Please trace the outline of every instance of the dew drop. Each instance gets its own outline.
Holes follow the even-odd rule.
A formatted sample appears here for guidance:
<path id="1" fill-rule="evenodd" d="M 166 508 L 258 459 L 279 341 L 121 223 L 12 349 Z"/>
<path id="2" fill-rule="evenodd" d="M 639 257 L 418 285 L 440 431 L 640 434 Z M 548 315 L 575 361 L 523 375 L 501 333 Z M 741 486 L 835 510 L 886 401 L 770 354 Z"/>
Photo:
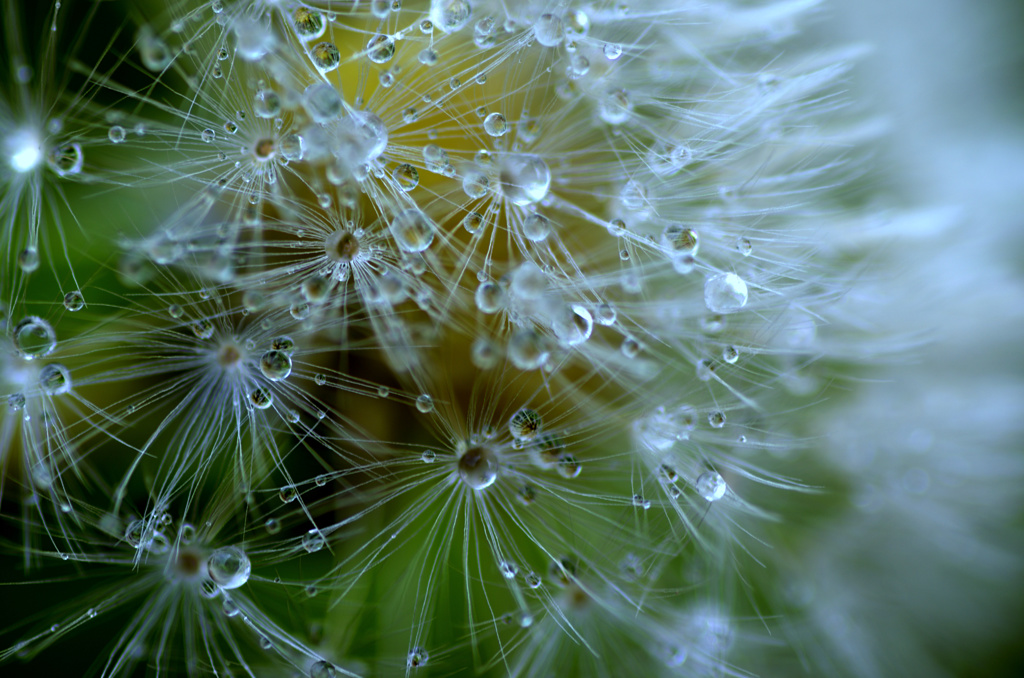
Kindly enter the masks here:
<path id="1" fill-rule="evenodd" d="M 214 550 L 210 555 L 207 562 L 208 574 L 215 583 L 223 589 L 237 589 L 247 583 L 251 572 L 251 562 L 243 550 L 235 545 Z"/>
<path id="2" fill-rule="evenodd" d="M 272 350 L 262 354 L 260 361 L 260 369 L 264 377 L 272 381 L 280 381 L 286 379 L 290 374 L 292 370 L 292 361 L 288 354 L 282 351 Z"/>
<path id="3" fill-rule="evenodd" d="M 39 373 L 39 383 L 40 387 L 44 393 L 51 396 L 62 395 L 69 392 L 72 384 L 69 372 L 63 365 L 54 363 L 45 366 Z"/>
<path id="4" fill-rule="evenodd" d="M 533 27 L 534 34 L 538 43 L 545 47 L 555 47 L 559 45 L 564 41 L 565 35 L 565 31 L 563 23 L 560 17 L 551 13 L 544 13 L 538 18 Z"/>
<path id="5" fill-rule="evenodd" d="M 489 447 L 482 445 L 477 445 L 467 449 L 458 459 L 458 474 L 465 484 L 474 490 L 482 490 L 493 484 L 497 479 L 499 463 L 496 452 Z"/>
<path id="6" fill-rule="evenodd" d="M 434 403 L 432 397 L 427 394 L 419 395 L 416 400 L 416 409 L 422 413 L 428 413 L 434 410 Z"/>
<path id="7" fill-rule="evenodd" d="M 84 297 L 80 291 L 76 290 L 67 293 L 64 298 L 63 303 L 65 308 L 70 312 L 76 312 L 82 309 L 85 305 Z"/>
<path id="8" fill-rule="evenodd" d="M 715 313 L 731 313 L 742 309 L 748 301 L 748 287 L 744 280 L 734 273 L 726 273 L 711 277 L 706 281 L 704 291 L 705 303 L 708 309 Z"/>
<path id="9" fill-rule="evenodd" d="M 113 125 L 108 132 L 108 139 L 115 144 L 119 144 L 125 141 L 126 133 L 125 128 L 119 125 Z"/>
<path id="10" fill-rule="evenodd" d="M 538 202 L 547 196 L 551 181 L 551 173 L 545 161 L 536 155 L 512 155 L 505 158 L 502 164 L 500 177 L 504 196 L 517 205 L 526 205 Z"/>
<path id="11" fill-rule="evenodd" d="M 390 224 L 390 230 L 399 248 L 406 252 L 413 253 L 422 252 L 430 246 L 434 238 L 434 226 L 422 211 L 414 208 L 410 208 L 398 213 Z"/>
<path id="12" fill-rule="evenodd" d="M 419 184 L 419 177 L 418 170 L 413 166 L 407 163 L 404 163 L 397 166 L 392 172 L 392 176 L 400 189 L 406 193 L 412 190 Z"/>
<path id="13" fill-rule="evenodd" d="M 475 302 L 478 309 L 483 313 L 490 314 L 495 313 L 503 309 L 506 304 L 506 292 L 501 286 L 493 282 L 488 281 L 480 284 L 477 288 L 475 294 Z"/>
<path id="14" fill-rule="evenodd" d="M 699 495 L 709 502 L 717 501 L 725 496 L 727 489 L 727 484 L 723 477 L 718 473 L 713 471 L 709 471 L 700 475 L 695 482 L 695 489 Z"/>
<path id="15" fill-rule="evenodd" d="M 378 34 L 371 38 L 367 44 L 367 57 L 374 63 L 382 64 L 388 62 L 393 58 L 395 51 L 395 45 L 394 40 L 390 37 L 382 34 Z"/>
<path id="16" fill-rule="evenodd" d="M 508 425 L 509 431 L 513 438 L 519 441 L 529 441 L 536 437 L 541 427 L 541 417 L 535 410 L 524 408 L 517 411 L 511 418 Z"/>
<path id="17" fill-rule="evenodd" d="M 319 552 L 325 545 L 325 539 L 316 528 L 312 528 L 302 537 L 302 547 L 309 553 Z"/>
<path id="18" fill-rule="evenodd" d="M 486 116 L 483 123 L 484 130 L 490 137 L 500 137 L 506 134 L 508 130 L 508 125 L 506 119 L 501 113 L 493 112 Z"/>
<path id="19" fill-rule="evenodd" d="M 56 336 L 50 324 L 38 316 L 28 316 L 22 320 L 15 326 L 12 337 L 15 350 L 24 360 L 34 360 L 50 354 L 56 348 Z"/>

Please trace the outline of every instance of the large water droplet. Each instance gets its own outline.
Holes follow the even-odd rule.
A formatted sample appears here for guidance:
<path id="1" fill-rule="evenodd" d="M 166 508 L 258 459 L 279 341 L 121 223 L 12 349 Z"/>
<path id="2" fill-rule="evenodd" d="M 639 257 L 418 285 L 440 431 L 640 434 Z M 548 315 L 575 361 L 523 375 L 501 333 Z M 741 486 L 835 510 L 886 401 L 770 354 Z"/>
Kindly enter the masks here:
<path id="1" fill-rule="evenodd" d="M 424 251 L 432 244 L 434 236 L 434 225 L 423 212 L 415 208 L 411 208 L 398 213 L 390 224 L 390 230 L 399 248 L 406 252 L 415 253 Z"/>
<path id="2" fill-rule="evenodd" d="M 702 474 L 698 477 L 695 483 L 695 489 L 699 495 L 709 502 L 713 502 L 723 498 L 727 490 L 727 484 L 723 477 L 717 472 L 710 471 Z"/>
<path id="3" fill-rule="evenodd" d="M 482 490 L 493 484 L 497 478 L 499 464 L 496 453 L 490 447 L 479 445 L 467 449 L 458 460 L 458 472 L 460 477 L 466 485 L 475 490 Z"/>
<path id="4" fill-rule="evenodd" d="M 48 355 L 56 348 L 56 336 L 50 324 L 38 316 L 28 316 L 22 320 L 15 326 L 12 337 L 14 346 L 19 355 L 26 360 L 33 360 Z"/>
<path id="5" fill-rule="evenodd" d="M 503 193 L 511 202 L 517 205 L 525 205 L 538 202 L 546 196 L 551 182 L 551 173 L 545 161 L 536 155 L 513 155 L 505 158 L 501 170 L 501 181 Z"/>
<path id="6" fill-rule="evenodd" d="M 251 572 L 251 562 L 243 550 L 235 545 L 214 550 L 210 555 L 208 561 L 208 574 L 215 583 L 223 589 L 237 589 L 247 583 Z"/>
<path id="7" fill-rule="evenodd" d="M 731 313 L 742 309 L 748 301 L 748 288 L 744 280 L 734 273 L 725 273 L 708 278 L 705 284 L 704 295 L 707 308 L 714 313 Z"/>
<path id="8" fill-rule="evenodd" d="M 44 393 L 51 396 L 61 395 L 70 391 L 72 383 L 70 375 L 67 369 L 63 365 L 57 364 L 48 364 L 39 372 L 39 384 Z"/>

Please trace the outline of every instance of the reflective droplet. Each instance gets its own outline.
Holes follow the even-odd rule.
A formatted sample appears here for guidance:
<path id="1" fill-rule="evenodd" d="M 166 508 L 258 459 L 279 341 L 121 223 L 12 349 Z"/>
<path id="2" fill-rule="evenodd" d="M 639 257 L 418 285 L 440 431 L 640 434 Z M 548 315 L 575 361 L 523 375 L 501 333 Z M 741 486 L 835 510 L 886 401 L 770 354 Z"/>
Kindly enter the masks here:
<path id="1" fill-rule="evenodd" d="M 561 343 L 566 346 L 575 346 L 588 340 L 591 335 L 593 327 L 593 321 L 590 312 L 584 307 L 580 305 L 574 305 L 564 309 L 561 313 L 557 314 L 552 325 L 552 330 Z"/>
<path id="2" fill-rule="evenodd" d="M 603 48 L 603 53 L 606 59 L 610 61 L 614 61 L 620 58 L 623 52 L 622 48 L 620 45 L 613 43 L 606 43 Z"/>
<path id="3" fill-rule="evenodd" d="M 414 669 L 426 665 L 429 659 L 429 655 L 425 649 L 421 647 L 415 647 L 407 654 L 407 666 Z"/>
<path id="4" fill-rule="evenodd" d="M 66 309 L 70 312 L 76 312 L 82 309 L 85 304 L 84 298 L 81 292 L 77 290 L 66 293 L 63 303 Z"/>
<path id="5" fill-rule="evenodd" d="M 273 404 L 273 397 L 271 393 L 262 387 L 257 387 L 250 392 L 249 399 L 252 406 L 258 409 L 263 410 L 270 408 Z"/>
<path id="6" fill-rule="evenodd" d="M 261 356 L 260 363 L 260 369 L 264 377 L 272 381 L 280 381 L 285 379 L 290 375 L 292 368 L 292 362 L 290 357 L 285 352 L 273 350 L 265 353 Z"/>
<path id="7" fill-rule="evenodd" d="M 513 155 L 505 158 L 502 164 L 501 175 L 502 190 L 505 197 L 517 205 L 525 205 L 538 202 L 547 195 L 551 181 L 550 171 L 545 161 L 536 155 Z"/>
<path id="8" fill-rule="evenodd" d="M 532 213 L 523 220 L 522 230 L 524 237 L 533 242 L 542 242 L 548 237 L 551 231 L 551 224 L 549 218 L 537 213 Z"/>
<path id="9" fill-rule="evenodd" d="M 56 348 L 56 336 L 50 324 L 38 316 L 28 316 L 19 322 L 15 327 L 12 334 L 12 338 L 15 349 L 20 356 L 26 360 L 34 360 L 50 354 Z"/>
<path id="10" fill-rule="evenodd" d="M 394 40 L 390 37 L 382 34 L 378 34 L 371 38 L 367 44 L 367 56 L 372 62 L 380 64 L 388 62 L 393 58 L 395 51 L 395 45 Z"/>
<path id="11" fill-rule="evenodd" d="M 486 337 L 477 337 L 473 342 L 471 349 L 471 359 L 473 363 L 478 369 L 485 370 L 489 370 L 496 367 L 501 358 L 502 353 L 499 345 L 492 340 Z"/>
<path id="12" fill-rule="evenodd" d="M 272 339 L 270 346 L 272 351 L 281 351 L 290 357 L 297 348 L 294 341 L 290 336 L 283 335 Z"/>
<path id="13" fill-rule="evenodd" d="M 62 177 L 77 174 L 81 172 L 83 166 L 84 158 L 81 147 L 78 143 L 68 143 L 58 145 L 51 149 L 47 156 L 47 164 L 55 173 Z"/>
<path id="14" fill-rule="evenodd" d="M 325 539 L 316 528 L 312 528 L 302 537 L 302 547 L 309 553 L 319 552 L 325 545 Z"/>
<path id="15" fill-rule="evenodd" d="M 519 570 L 517 566 L 513 561 L 503 560 L 499 562 L 499 570 L 505 579 L 514 579 L 517 575 Z"/>
<path id="16" fill-rule="evenodd" d="M 31 273 L 38 269 L 40 262 L 40 258 L 36 248 L 30 246 L 19 252 L 18 259 L 19 268 L 25 273 Z"/>
<path id="17" fill-rule="evenodd" d="M 461 30 L 470 21 L 472 9 L 470 3 L 465 0 L 432 0 L 431 4 L 430 17 L 432 23 L 445 33 L 452 33 Z"/>
<path id="18" fill-rule="evenodd" d="M 510 360 L 518 369 L 526 371 L 540 368 L 548 361 L 549 355 L 547 340 L 532 328 L 523 328 L 516 331 L 508 341 L 508 355 Z"/>
<path id="19" fill-rule="evenodd" d="M 478 445 L 468 448 L 458 459 L 458 472 L 460 477 L 466 485 L 475 490 L 483 490 L 495 482 L 498 474 L 499 462 L 496 452 L 489 447 L 482 445 Z"/>
<path id="20" fill-rule="evenodd" d="M 624 90 L 619 89 L 610 91 L 599 101 L 598 108 L 599 115 L 604 122 L 613 125 L 619 125 L 627 121 L 631 117 L 633 106 L 632 101 L 628 93 Z"/>
<path id="21" fill-rule="evenodd" d="M 506 294 L 504 289 L 498 284 L 491 282 L 483 282 L 477 288 L 475 294 L 475 302 L 478 309 L 482 312 L 488 314 L 496 313 L 504 308 L 506 303 Z"/>
<path id="22" fill-rule="evenodd" d="M 749 239 L 740 237 L 736 241 L 735 246 L 738 252 L 744 257 L 749 256 L 752 252 L 752 245 Z"/>
<path id="23" fill-rule="evenodd" d="M 723 428 L 726 422 L 726 416 L 724 412 L 720 411 L 714 411 L 708 414 L 708 420 L 709 424 L 712 428 L 719 429 Z"/>
<path id="24" fill-rule="evenodd" d="M 483 125 L 485 132 L 492 137 L 500 137 L 506 134 L 508 130 L 508 125 L 504 116 L 496 111 L 488 115 L 484 120 Z"/>
<path id="25" fill-rule="evenodd" d="M 108 138 L 112 143 L 119 144 L 125 141 L 126 133 L 125 128 L 119 125 L 113 125 L 108 132 Z"/>
<path id="26" fill-rule="evenodd" d="M 556 469 L 559 475 L 567 479 L 573 479 L 579 476 L 583 467 L 574 456 L 570 454 L 563 454 L 556 463 Z"/>
<path id="27" fill-rule="evenodd" d="M 328 42 L 322 42 L 315 45 L 310 51 L 310 57 L 314 64 L 321 73 L 326 73 L 335 69 L 339 66 L 341 56 L 338 47 L 332 43 Z"/>
<path id="28" fill-rule="evenodd" d="M 533 27 L 535 37 L 539 44 L 546 47 L 555 47 L 562 43 L 565 37 L 565 30 L 561 18 L 555 14 L 545 13 L 538 18 Z"/>
<path id="29" fill-rule="evenodd" d="M 407 163 L 404 163 L 397 166 L 392 172 L 392 176 L 400 189 L 406 193 L 412 190 L 419 184 L 419 177 L 418 170 L 413 166 Z"/>
<path id="30" fill-rule="evenodd" d="M 423 451 L 421 455 L 421 461 L 424 463 L 433 463 L 436 461 L 437 455 L 435 451 L 427 449 Z"/>
<path id="31" fill-rule="evenodd" d="M 326 25 L 322 14 L 308 7 L 300 6 L 294 10 L 292 17 L 292 24 L 296 32 L 301 39 L 306 40 L 316 39 L 325 33 Z"/>
<path id="32" fill-rule="evenodd" d="M 311 85 L 304 90 L 303 96 L 306 109 L 313 121 L 319 123 L 326 123 L 341 117 L 344 108 L 344 104 L 340 93 L 331 85 L 325 82 L 319 82 Z"/>
<path id="33" fill-rule="evenodd" d="M 11 411 L 21 411 L 25 406 L 26 402 L 26 398 L 24 394 L 20 392 L 16 392 L 9 395 L 7 399 L 8 406 Z"/>
<path id="34" fill-rule="evenodd" d="M 671 224 L 664 229 L 660 238 L 661 244 L 669 255 L 674 257 L 682 255 L 696 255 L 699 245 L 699 237 L 697 232 L 690 228 L 685 227 L 679 224 Z"/>
<path id="35" fill-rule="evenodd" d="M 430 246 L 434 238 L 434 225 L 423 212 L 415 208 L 411 208 L 398 213 L 390 224 L 390 230 L 399 248 L 406 252 L 413 253 L 422 252 Z"/>
<path id="36" fill-rule="evenodd" d="M 251 562 L 243 550 L 235 545 L 214 550 L 210 555 L 207 562 L 208 574 L 215 583 L 223 589 L 237 589 L 247 583 L 251 572 Z"/>
<path id="37" fill-rule="evenodd" d="M 508 425 L 509 431 L 513 438 L 520 441 L 529 441 L 536 437 L 541 427 L 541 417 L 535 410 L 524 408 L 517 411 L 511 418 Z"/>
<path id="38" fill-rule="evenodd" d="M 44 366 L 39 374 L 39 383 L 40 387 L 45 394 L 52 396 L 61 395 L 70 391 L 71 387 L 71 379 L 68 370 L 62 365 L 54 363 Z"/>
<path id="39" fill-rule="evenodd" d="M 422 413 L 428 413 L 434 410 L 434 403 L 432 397 L 427 394 L 419 395 L 416 400 L 416 408 Z"/>
<path id="40" fill-rule="evenodd" d="M 727 488 L 727 484 L 723 477 L 718 473 L 713 471 L 702 473 L 695 482 L 695 489 L 699 495 L 709 502 L 713 502 L 719 500 L 726 494 Z"/>
<path id="41" fill-rule="evenodd" d="M 337 674 L 335 667 L 331 663 L 324 660 L 319 660 L 312 664 L 309 671 L 309 678 L 336 678 Z"/>
<path id="42" fill-rule="evenodd" d="M 629 180 L 625 184 L 620 192 L 620 201 L 623 207 L 630 211 L 640 211 L 645 210 L 648 206 L 648 190 L 646 185 L 641 182 L 634 180 Z"/>
<path id="43" fill-rule="evenodd" d="M 715 313 L 731 313 L 742 309 L 748 301 L 748 292 L 747 283 L 734 273 L 727 273 L 714 276 L 706 281 L 704 291 L 705 302 L 708 309 Z"/>
<path id="44" fill-rule="evenodd" d="M 265 119 L 273 119 L 281 113 L 282 107 L 280 96 L 276 92 L 264 90 L 259 92 L 255 95 L 253 109 L 255 114 L 259 117 Z"/>
<path id="45" fill-rule="evenodd" d="M 733 364 L 737 362 L 740 353 L 737 347 L 731 345 L 725 347 L 722 353 L 722 357 L 724 361 L 730 364 Z"/>

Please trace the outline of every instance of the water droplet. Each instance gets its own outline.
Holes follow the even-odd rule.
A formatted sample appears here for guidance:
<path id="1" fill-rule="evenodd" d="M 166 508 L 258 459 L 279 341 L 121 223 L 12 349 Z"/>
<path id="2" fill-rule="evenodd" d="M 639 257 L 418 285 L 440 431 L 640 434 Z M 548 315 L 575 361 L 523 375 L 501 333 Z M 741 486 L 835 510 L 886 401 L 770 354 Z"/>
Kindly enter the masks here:
<path id="1" fill-rule="evenodd" d="M 712 428 L 719 429 L 723 428 L 726 422 L 726 416 L 724 412 L 720 411 L 714 411 L 708 414 L 708 420 L 709 424 Z"/>
<path id="2" fill-rule="evenodd" d="M 545 161 L 536 155 L 512 155 L 504 158 L 500 174 L 503 194 L 508 199 L 515 205 L 525 205 L 538 202 L 547 196 L 551 181 L 551 173 Z"/>
<path id="3" fill-rule="evenodd" d="M 633 106 L 632 101 L 628 93 L 624 90 L 619 89 L 610 91 L 599 101 L 598 108 L 598 113 L 602 120 L 607 123 L 613 125 L 619 125 L 627 121 L 631 117 Z"/>
<path id="4" fill-rule="evenodd" d="M 745 306 L 748 300 L 748 288 L 744 280 L 734 273 L 726 273 L 711 277 L 706 281 L 704 291 L 705 302 L 708 309 L 715 313 L 731 313 L 739 310 Z"/>
<path id="5" fill-rule="evenodd" d="M 730 364 L 735 364 L 739 357 L 740 353 L 737 347 L 731 345 L 725 347 L 722 353 L 722 357 L 724 361 Z"/>
<path id="6" fill-rule="evenodd" d="M 430 20 L 445 33 L 457 32 L 467 25 L 471 17 L 472 9 L 470 3 L 465 0 L 431 0 Z"/>
<path id="7" fill-rule="evenodd" d="M 709 502 L 719 501 L 726 494 L 727 488 L 727 484 L 723 477 L 718 473 L 713 471 L 702 473 L 695 482 L 695 488 L 698 494 Z"/>
<path id="8" fill-rule="evenodd" d="M 321 42 L 312 47 L 310 51 L 310 57 L 317 69 L 322 73 L 326 73 L 335 69 L 339 66 L 341 57 L 340 52 L 337 46 L 330 42 Z"/>
<path id="9" fill-rule="evenodd" d="M 542 242 L 548 237 L 551 231 L 551 221 L 546 217 L 537 213 L 532 213 L 523 220 L 522 230 L 524 237 L 533 242 Z"/>
<path id="10" fill-rule="evenodd" d="M 567 479 L 574 479 L 580 475 L 582 468 L 581 464 L 572 454 L 562 454 L 556 463 L 556 469 L 559 475 Z"/>
<path id="11" fill-rule="evenodd" d="M 113 125 L 108 132 L 108 139 L 115 144 L 119 144 L 125 141 L 126 133 L 125 128 L 119 125 Z"/>
<path id="12" fill-rule="evenodd" d="M 290 375 L 292 368 L 292 362 L 290 357 L 284 351 L 271 350 L 262 355 L 260 361 L 260 369 L 264 377 L 272 381 L 280 381 L 285 379 Z"/>
<path id="13" fill-rule="evenodd" d="M 18 411 L 24 409 L 26 402 L 26 398 L 24 394 L 20 392 L 16 392 L 9 395 L 7 399 L 9 409 L 12 411 Z"/>
<path id="14" fill-rule="evenodd" d="M 511 418 L 508 425 L 509 431 L 513 438 L 519 441 L 529 441 L 536 437 L 541 427 L 541 417 L 535 410 L 524 408 L 517 411 Z"/>
<path id="15" fill-rule="evenodd" d="M 623 52 L 621 45 L 613 43 L 606 43 L 603 48 L 603 53 L 606 59 L 610 61 L 614 61 L 620 58 Z"/>
<path id="16" fill-rule="evenodd" d="M 660 237 L 661 244 L 671 257 L 677 257 L 681 255 L 696 255 L 699 247 L 699 236 L 697 232 L 690 228 L 685 227 L 679 224 L 671 224 L 664 229 Z"/>
<path id="17" fill-rule="evenodd" d="M 499 345 L 488 337 L 477 337 L 473 342 L 471 349 L 471 359 L 473 363 L 478 369 L 485 370 L 489 370 L 496 367 L 501 358 L 501 350 Z"/>
<path id="18" fill-rule="evenodd" d="M 423 451 L 421 455 L 421 461 L 424 463 L 433 463 L 436 461 L 437 455 L 435 451 L 427 449 Z"/>
<path id="19" fill-rule="evenodd" d="M 475 490 L 482 490 L 493 484 L 497 479 L 499 463 L 496 452 L 489 447 L 482 445 L 477 445 L 467 449 L 458 459 L 458 472 L 460 477 L 466 485 Z"/>
<path id="20" fill-rule="evenodd" d="M 418 61 L 425 66 L 432 66 L 438 61 L 438 53 L 433 49 L 428 47 L 421 51 L 418 56 Z"/>
<path id="21" fill-rule="evenodd" d="M 483 282 L 477 288 L 475 294 L 475 302 L 478 309 L 483 313 L 490 314 L 495 313 L 503 309 L 506 303 L 506 292 L 501 286 L 493 282 Z"/>
<path id="22" fill-rule="evenodd" d="M 372 62 L 380 64 L 388 62 L 393 58 L 395 51 L 395 44 L 393 39 L 387 35 L 379 34 L 371 38 L 367 44 L 367 56 Z"/>
<path id="23" fill-rule="evenodd" d="M 538 18 L 533 27 L 535 37 L 539 44 L 546 47 L 555 47 L 561 44 L 565 37 L 565 30 L 561 18 L 555 14 L 549 13 L 544 13 Z"/>
<path id="24" fill-rule="evenodd" d="M 642 345 L 635 338 L 627 336 L 623 340 L 620 347 L 622 354 L 627 358 L 631 359 L 636 357 L 642 349 Z"/>
<path id="25" fill-rule="evenodd" d="M 252 406 L 258 409 L 263 410 L 270 408 L 273 404 L 273 396 L 269 391 L 261 387 L 257 387 L 249 393 L 249 399 Z"/>
<path id="26" fill-rule="evenodd" d="M 271 535 L 275 535 L 279 533 L 282 527 L 280 523 L 277 519 L 273 518 L 268 518 L 265 522 L 264 526 L 267 533 Z"/>
<path id="27" fill-rule="evenodd" d="M 294 10 L 292 17 L 292 24 L 300 39 L 307 40 L 316 39 L 325 33 L 326 25 L 322 14 L 308 7 L 300 6 Z"/>
<path id="28" fill-rule="evenodd" d="M 85 305 L 84 297 L 80 291 L 76 290 L 67 293 L 64 298 L 63 305 L 70 312 L 76 312 L 82 309 Z"/>
<path id="29" fill-rule="evenodd" d="M 419 395 L 416 400 L 416 408 L 422 413 L 428 413 L 434 410 L 434 403 L 432 397 L 427 394 Z"/>
<path id="30" fill-rule="evenodd" d="M 390 230 L 399 248 L 406 252 L 413 253 L 425 251 L 434 240 L 434 225 L 421 210 L 410 208 L 398 213 L 390 224 Z"/>
<path id="31" fill-rule="evenodd" d="M 542 583 L 542 580 L 540 576 L 534 572 L 529 572 L 524 576 L 524 580 L 527 586 L 531 589 L 536 589 L 540 587 Z"/>
<path id="32" fill-rule="evenodd" d="M 237 589 L 247 583 L 251 572 L 251 562 L 243 550 L 235 545 L 214 550 L 210 555 L 207 562 L 208 574 L 215 583 L 223 589 Z"/>
<path id="33" fill-rule="evenodd" d="M 502 560 L 499 564 L 499 569 L 502 575 L 506 579 L 514 579 L 518 574 L 519 568 L 514 562 L 507 560 Z"/>
<path id="34" fill-rule="evenodd" d="M 20 251 L 18 257 L 18 264 L 20 269 L 25 273 L 31 273 L 38 269 L 40 262 L 40 258 L 36 248 L 30 246 Z"/>
<path id="35" fill-rule="evenodd" d="M 302 537 L 302 547 L 309 553 L 319 552 L 325 545 L 325 539 L 316 528 L 312 528 Z"/>
<path id="36" fill-rule="evenodd" d="M 429 654 L 423 647 L 415 647 L 410 650 L 407 656 L 407 666 L 414 669 L 426 665 L 429 659 Z"/>
<path id="37" fill-rule="evenodd" d="M 506 119 L 501 113 L 493 112 L 486 116 L 483 123 L 484 130 L 489 136 L 496 137 L 500 137 L 506 134 L 508 130 L 508 125 Z"/>
<path id="38" fill-rule="evenodd" d="M 650 509 L 651 505 L 651 502 L 643 497 L 642 495 L 636 494 L 632 498 L 632 502 L 634 506 L 646 510 Z"/>
<path id="39" fill-rule="evenodd" d="M 61 395 L 70 391 L 71 387 L 71 380 L 69 372 L 63 365 L 54 363 L 45 366 L 39 373 L 39 384 L 44 393 L 51 396 Z"/>
<path id="40" fill-rule="evenodd" d="M 418 170 L 413 166 L 407 163 L 404 163 L 397 166 L 392 172 L 392 176 L 400 189 L 406 193 L 412 190 L 419 184 L 419 177 Z"/>
<path id="41" fill-rule="evenodd" d="M 50 324 L 38 316 L 28 316 L 22 320 L 15 326 L 12 337 L 15 350 L 24 360 L 34 360 L 50 354 L 56 348 L 56 336 Z"/>
<path id="42" fill-rule="evenodd" d="M 309 678 L 336 678 L 337 674 L 335 667 L 330 663 L 324 660 L 319 660 L 312 664 L 309 671 Z"/>
<path id="43" fill-rule="evenodd" d="M 238 615 L 240 611 L 236 603 L 232 599 L 225 597 L 222 603 L 222 610 L 226 617 L 234 617 Z"/>
<path id="44" fill-rule="evenodd" d="M 60 144 L 51 149 L 47 156 L 47 164 L 57 175 L 63 177 L 80 173 L 83 166 L 84 158 L 81 146 L 77 143 L 68 143 L 64 144 Z"/>
<path id="45" fill-rule="evenodd" d="M 508 356 L 512 363 L 519 369 L 525 371 L 537 369 L 544 365 L 549 359 L 548 341 L 533 328 L 523 328 L 516 331 L 508 341 Z"/>
<path id="46" fill-rule="evenodd" d="M 561 343 L 566 346 L 576 346 L 588 340 L 591 335 L 593 327 L 593 321 L 590 312 L 584 307 L 580 305 L 574 305 L 564 309 L 561 313 L 557 314 L 552 325 L 552 330 Z"/>
<path id="47" fill-rule="evenodd" d="M 752 252 L 752 245 L 749 239 L 740 237 L 742 238 L 737 238 L 735 245 L 736 249 L 741 255 L 745 257 L 749 256 Z"/>
<path id="48" fill-rule="evenodd" d="M 324 82 L 312 84 L 305 89 L 303 95 L 306 110 L 314 121 L 318 123 L 326 123 L 341 117 L 344 106 L 341 94 L 331 85 Z"/>

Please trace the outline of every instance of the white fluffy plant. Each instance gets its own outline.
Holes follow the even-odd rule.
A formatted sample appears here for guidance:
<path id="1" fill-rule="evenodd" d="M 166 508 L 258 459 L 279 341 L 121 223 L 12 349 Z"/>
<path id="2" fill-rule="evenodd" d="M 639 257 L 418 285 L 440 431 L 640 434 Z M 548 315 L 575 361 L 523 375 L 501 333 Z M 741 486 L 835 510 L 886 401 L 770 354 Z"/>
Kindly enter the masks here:
<path id="1" fill-rule="evenodd" d="M 116 208 L 90 218 L 90 235 L 120 250 L 69 262 L 93 281 L 63 305 L 84 330 L 61 341 L 92 400 L 61 419 L 81 440 L 59 469 L 85 479 L 41 500 L 29 537 L 60 515 L 60 544 L 24 538 L 9 549 L 24 562 L 47 561 L 47 577 L 83 588 L 84 611 L 63 602 L 16 625 L 2 658 L 31 673 L 81 633 L 74 673 L 105 675 L 605 675 L 748 676 L 843 670 L 842 654 L 804 629 L 812 616 L 794 608 L 793 572 L 814 572 L 799 526 L 811 511 L 827 520 L 848 467 L 817 453 L 821 401 L 836 398 L 881 342 L 852 321 L 869 252 L 846 247 L 872 210 L 864 145 L 872 128 L 847 113 L 843 80 L 860 50 L 822 47 L 801 33 L 818 15 L 815 1 L 589 3 L 180 1 L 134 7 L 96 69 L 69 58 L 73 71 L 87 76 L 105 124 L 82 124 L 80 144 L 113 145 L 118 160 L 104 176 L 118 186 Z M 1 384 L 13 415 L 43 405 L 14 398 L 37 365 L 13 343 L 36 280 L 26 267 L 9 290 Z M 26 180 L 22 128 L 6 125 L 7 183 L 21 191 Z M 13 566 L 7 576 L 19 593 L 44 579 Z M 13 418 L 3 423 L 5 445 L 28 445 L 35 429 L 18 437 Z M 3 493 L 4 515 L 21 515 L 20 493 Z M 115 577 L 103 586 L 91 572 L 101 566 Z M 124 626 L 96 623 L 121 614 Z"/>

